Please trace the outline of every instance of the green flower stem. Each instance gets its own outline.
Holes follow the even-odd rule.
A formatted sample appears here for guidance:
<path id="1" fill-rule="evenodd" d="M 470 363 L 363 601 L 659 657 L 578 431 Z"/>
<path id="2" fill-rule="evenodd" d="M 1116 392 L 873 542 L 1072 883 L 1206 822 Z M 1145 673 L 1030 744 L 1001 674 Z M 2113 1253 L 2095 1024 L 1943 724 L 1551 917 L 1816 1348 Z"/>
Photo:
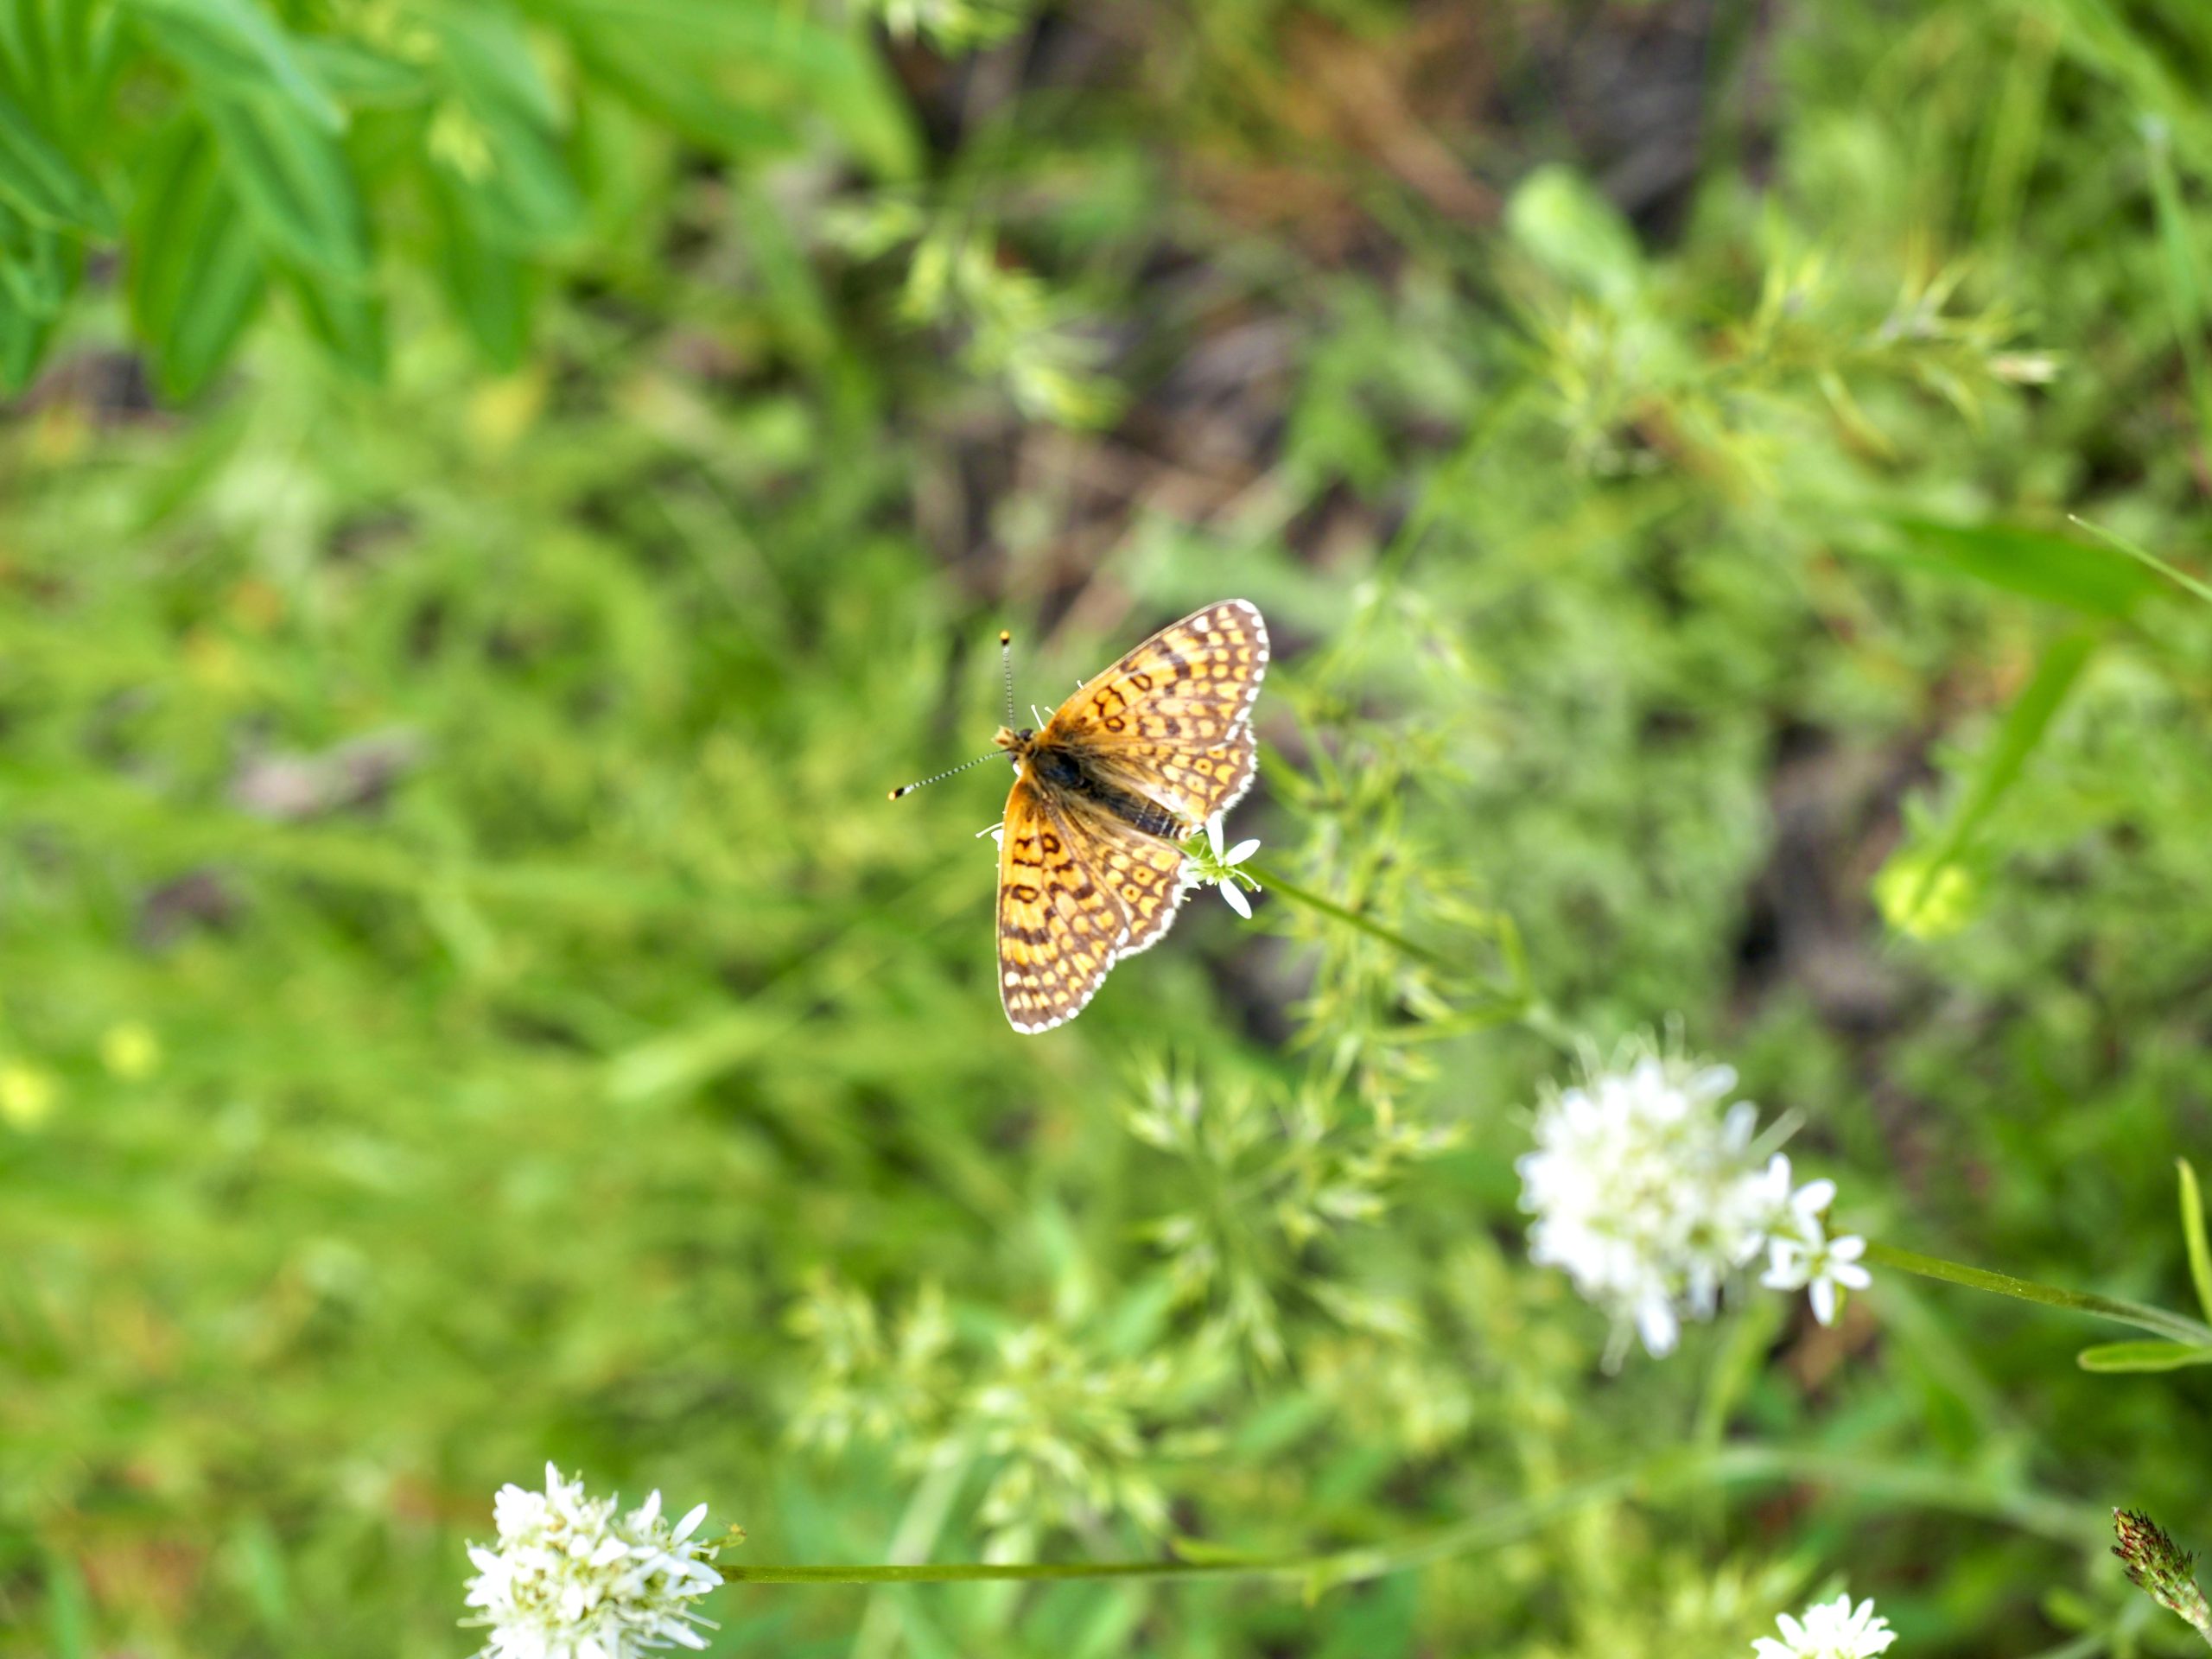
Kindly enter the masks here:
<path id="1" fill-rule="evenodd" d="M 1207 1554 L 1180 1559 L 1081 1562 L 819 1566 L 732 1566 L 721 1570 L 730 1584 L 862 1584 L 1088 1580 L 1263 1579 L 1303 1580 L 1312 1592 L 1394 1573 L 1515 1542 L 1566 1515 L 1632 1498 L 1655 1502 L 1718 1486 L 1778 1483 L 1818 1484 L 1873 1497 L 1992 1520 L 2069 1545 L 2101 1543 L 2107 1534 L 2102 1511 L 2024 1489 L 1996 1485 L 1958 1471 L 1757 1444 L 1663 1452 L 1599 1477 L 1394 1541 L 1313 1554 Z"/>
<path id="2" fill-rule="evenodd" d="M 1901 1249 L 1871 1240 L 1865 1252 L 1865 1262 L 2046 1306 L 2090 1314 L 2145 1330 L 2178 1343 L 2192 1346 L 2212 1345 L 2212 1325 L 2150 1306 L 2109 1297 L 2066 1289 Z"/>
<path id="3" fill-rule="evenodd" d="M 1271 869 L 1248 863 L 1237 867 L 1239 873 L 1249 875 L 1260 887 L 1358 930 L 1415 959 L 1447 971 L 1456 971 L 1459 965 L 1440 953 L 1417 944 L 1367 916 L 1285 879 Z M 1500 997 L 1482 1016 L 1482 1024 L 1513 1020 L 1571 1055 L 1580 1048 L 1579 1039 L 1550 1007 L 1525 990 Z M 1504 943 L 1510 963 L 1519 968 L 1519 950 L 1510 936 Z M 1510 929 L 1510 923 L 1501 917 L 1501 925 Z M 1459 1033 L 1447 1022 L 1451 1035 Z"/>
<path id="4" fill-rule="evenodd" d="M 1248 874 L 1263 887 L 1346 924 L 1415 958 L 1447 969 L 1457 966 L 1440 954 L 1419 944 L 1363 914 L 1291 882 L 1269 869 L 1249 863 L 1236 867 L 1241 872 Z"/>

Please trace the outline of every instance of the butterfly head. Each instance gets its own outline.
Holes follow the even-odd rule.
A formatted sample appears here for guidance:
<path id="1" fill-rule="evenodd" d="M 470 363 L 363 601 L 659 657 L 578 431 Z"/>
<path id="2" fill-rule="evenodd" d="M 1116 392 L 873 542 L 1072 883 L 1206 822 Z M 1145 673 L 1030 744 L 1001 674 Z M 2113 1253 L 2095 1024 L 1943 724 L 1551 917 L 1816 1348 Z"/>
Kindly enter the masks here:
<path id="1" fill-rule="evenodd" d="M 1007 753 L 1009 760 L 1018 764 L 1026 757 L 1034 744 L 1036 734 L 1030 728 L 1016 729 L 1002 725 L 995 732 L 993 740 L 996 747 Z"/>

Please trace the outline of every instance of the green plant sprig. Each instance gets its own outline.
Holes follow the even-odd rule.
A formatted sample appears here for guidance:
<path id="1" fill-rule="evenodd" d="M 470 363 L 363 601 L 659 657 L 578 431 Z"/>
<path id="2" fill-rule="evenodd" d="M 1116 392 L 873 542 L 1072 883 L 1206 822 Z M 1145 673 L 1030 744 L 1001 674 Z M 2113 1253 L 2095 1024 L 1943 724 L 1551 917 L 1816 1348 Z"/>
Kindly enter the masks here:
<path id="1" fill-rule="evenodd" d="M 1517 1500 L 1464 1520 L 1388 1542 L 1313 1553 L 1236 1554 L 1179 1540 L 1179 1558 L 1154 1560 L 740 1566 L 721 1568 L 726 1584 L 768 1585 L 1002 1582 L 1228 1578 L 1303 1580 L 1310 1599 L 1326 1591 L 1505 1546 L 1567 1515 L 1626 1501 L 1658 1502 L 1717 1487 L 1780 1482 L 1818 1484 L 1927 1508 L 1969 1514 L 2069 1545 L 2102 1541 L 2106 1525 L 2101 1511 L 2033 1491 L 1976 1486 L 1916 1465 L 1831 1456 L 1783 1446 L 1747 1444 L 1666 1452 L 1537 1497 Z"/>

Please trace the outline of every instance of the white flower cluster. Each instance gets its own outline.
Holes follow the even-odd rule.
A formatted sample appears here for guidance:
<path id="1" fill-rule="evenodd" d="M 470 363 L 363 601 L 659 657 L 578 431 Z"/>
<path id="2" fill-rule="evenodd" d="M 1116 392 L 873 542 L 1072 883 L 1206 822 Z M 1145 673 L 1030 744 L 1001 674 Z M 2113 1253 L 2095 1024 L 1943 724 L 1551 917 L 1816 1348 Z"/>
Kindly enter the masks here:
<path id="1" fill-rule="evenodd" d="M 711 1626 L 690 1604 L 721 1585 L 721 1575 L 708 1565 L 718 1547 L 692 1537 L 707 1514 L 701 1503 L 672 1528 L 662 1518 L 659 1492 L 626 1516 L 618 1515 L 619 1500 L 588 1498 L 581 1481 L 568 1483 L 550 1463 L 542 1494 L 509 1484 L 495 1497 L 498 1548 L 471 1545 L 467 1553 L 479 1572 L 469 1580 L 467 1604 L 482 1613 L 463 1623 L 492 1627 L 479 1659 L 624 1659 L 677 1645 L 702 1650 L 707 1644 L 694 1626 Z"/>
<path id="2" fill-rule="evenodd" d="M 1854 1608 L 1847 1593 L 1829 1604 L 1817 1604 L 1807 1609 L 1802 1619 L 1784 1614 L 1777 1620 L 1783 1638 L 1760 1637 L 1754 1643 L 1755 1659 L 1873 1659 L 1891 1647 L 1897 1638 L 1885 1619 L 1874 1614 L 1872 1599 L 1863 1600 Z"/>
<path id="3" fill-rule="evenodd" d="M 1780 1289 L 1808 1288 L 1816 1316 L 1827 1324 L 1836 1316 L 1839 1287 L 1864 1287 L 1863 1239 L 1827 1236 L 1822 1215 L 1836 1194 L 1834 1183 L 1820 1179 L 1792 1190 L 1789 1160 L 1779 1153 L 1763 1162 L 1754 1144 L 1758 1109 L 1747 1101 L 1726 1103 L 1737 1077 L 1727 1066 L 1701 1067 L 1649 1054 L 1556 1095 L 1540 1109 L 1535 1127 L 1536 1150 L 1519 1159 L 1522 1209 L 1532 1214 L 1530 1257 L 1568 1271 L 1582 1294 L 1616 1317 L 1612 1363 L 1619 1362 L 1631 1328 L 1655 1357 L 1672 1351 L 1683 1318 L 1711 1319 L 1725 1286 L 1763 1254 L 1769 1261 L 1763 1283 Z"/>

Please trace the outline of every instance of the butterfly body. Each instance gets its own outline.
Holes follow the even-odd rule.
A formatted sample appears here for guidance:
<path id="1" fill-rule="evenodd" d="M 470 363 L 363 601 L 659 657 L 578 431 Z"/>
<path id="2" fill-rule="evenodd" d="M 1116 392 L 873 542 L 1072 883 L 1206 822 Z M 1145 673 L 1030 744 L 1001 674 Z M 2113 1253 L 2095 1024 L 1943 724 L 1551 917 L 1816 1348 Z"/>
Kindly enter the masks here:
<path id="1" fill-rule="evenodd" d="M 1249 716 L 1268 658 L 1267 632 L 1256 607 L 1239 599 L 1213 605 L 1163 629 L 1075 692 L 1039 730 L 1001 728 L 995 740 L 1016 768 L 1001 831 L 998 925 L 1000 980 L 1004 1009 L 1017 1031 L 1039 1032 L 1061 1024 L 1085 1006 L 1115 962 L 1148 948 L 1167 931 L 1183 897 L 1181 842 L 1248 791 L 1256 766 Z"/>
<path id="2" fill-rule="evenodd" d="M 1080 750 L 1041 740 L 1036 732 L 1001 728 L 995 740 L 1000 747 L 1007 751 L 1019 775 L 1027 770 L 1038 790 L 1072 796 L 1090 802 L 1142 834 L 1181 841 L 1201 826 L 1185 821 L 1166 807 L 1144 795 L 1103 779 L 1086 766 Z"/>

